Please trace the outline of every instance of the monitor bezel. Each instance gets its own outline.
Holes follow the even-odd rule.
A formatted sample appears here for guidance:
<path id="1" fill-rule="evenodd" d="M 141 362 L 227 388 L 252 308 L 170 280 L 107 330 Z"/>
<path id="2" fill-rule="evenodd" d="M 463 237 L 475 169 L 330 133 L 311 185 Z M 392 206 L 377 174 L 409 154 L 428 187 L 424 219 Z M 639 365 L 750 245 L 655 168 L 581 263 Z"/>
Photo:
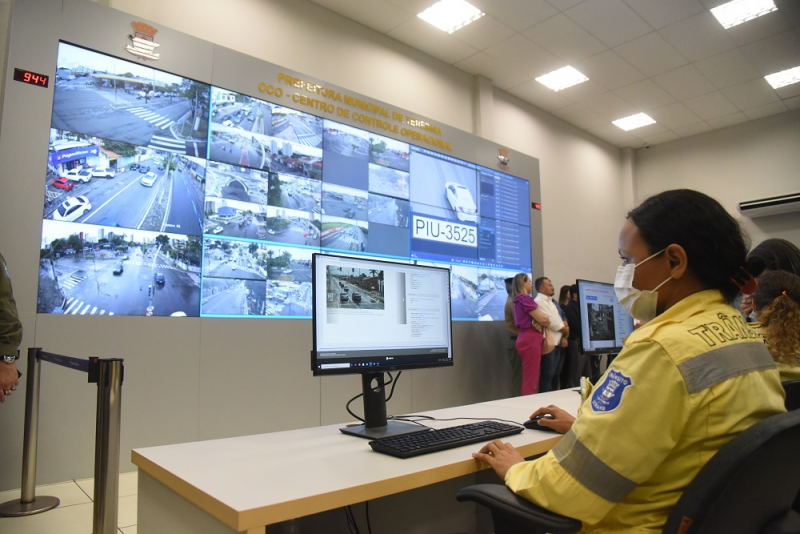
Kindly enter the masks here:
<path id="1" fill-rule="evenodd" d="M 448 304 L 447 308 L 449 336 L 449 357 L 447 361 L 415 362 L 383 364 L 361 368 L 342 368 L 322 369 L 318 368 L 317 347 L 317 316 L 316 309 L 318 285 L 317 279 L 317 261 L 320 256 L 368 261 L 391 265 L 421 267 L 427 269 L 444 271 L 450 280 L 450 270 L 444 267 L 429 265 L 417 265 L 408 263 L 386 260 L 382 258 L 348 256 L 321 252 L 312 254 L 312 332 L 311 369 L 314 376 L 322 376 L 356 374 L 362 375 L 385 372 L 444 367 L 450 367 L 454 365 L 454 356 L 452 326 L 452 308 L 450 290 L 448 283 Z"/>
<path id="2" fill-rule="evenodd" d="M 612 283 L 581 279 L 577 279 L 576 283 L 578 287 L 578 300 L 582 330 L 582 336 L 585 334 L 587 326 L 585 320 L 589 318 L 584 316 L 583 308 L 581 306 L 581 288 L 582 284 L 596 284 L 606 286 L 613 290 L 614 284 Z M 583 338 L 581 338 L 581 349 L 584 355 L 618 355 L 624 347 L 624 338 L 621 345 L 617 346 L 594 349 L 587 350 L 583 343 Z M 633 318 L 630 317 L 631 324 L 633 324 Z M 620 306 L 618 301 L 616 306 Z M 634 331 L 632 327 L 631 332 Z"/>

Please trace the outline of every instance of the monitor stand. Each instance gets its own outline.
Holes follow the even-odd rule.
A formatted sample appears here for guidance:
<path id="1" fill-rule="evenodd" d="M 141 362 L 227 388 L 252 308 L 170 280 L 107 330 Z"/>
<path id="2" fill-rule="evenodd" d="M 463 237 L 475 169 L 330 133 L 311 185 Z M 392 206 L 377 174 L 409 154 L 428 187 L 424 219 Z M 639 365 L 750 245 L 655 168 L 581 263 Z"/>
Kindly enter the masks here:
<path id="1" fill-rule="evenodd" d="M 384 372 L 377 373 L 366 373 L 362 375 L 362 386 L 365 424 L 343 427 L 339 430 L 343 433 L 368 439 L 377 439 L 397 435 L 408 434 L 428 431 L 429 428 L 409 423 L 387 420 L 386 409 L 386 401 L 384 383 Z"/>

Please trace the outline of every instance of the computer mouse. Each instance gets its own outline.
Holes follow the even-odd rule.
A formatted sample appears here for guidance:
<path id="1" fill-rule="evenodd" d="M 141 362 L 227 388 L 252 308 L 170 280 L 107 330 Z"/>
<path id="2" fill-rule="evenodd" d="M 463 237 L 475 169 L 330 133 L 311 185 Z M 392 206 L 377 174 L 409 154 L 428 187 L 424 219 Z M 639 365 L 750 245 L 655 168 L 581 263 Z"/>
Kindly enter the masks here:
<path id="1" fill-rule="evenodd" d="M 552 428 L 545 426 L 541 426 L 538 421 L 542 418 L 551 419 L 555 419 L 552 415 L 546 414 L 544 415 L 540 415 L 526 421 L 522 424 L 525 428 L 538 430 L 549 431 L 558 433 L 558 431 Z"/>

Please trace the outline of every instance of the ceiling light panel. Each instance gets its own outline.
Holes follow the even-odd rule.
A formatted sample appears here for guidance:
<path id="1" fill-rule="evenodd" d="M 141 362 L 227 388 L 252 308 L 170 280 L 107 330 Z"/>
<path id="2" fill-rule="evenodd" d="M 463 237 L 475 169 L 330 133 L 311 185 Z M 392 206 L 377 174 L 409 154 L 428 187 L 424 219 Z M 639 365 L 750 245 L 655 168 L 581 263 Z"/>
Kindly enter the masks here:
<path id="1" fill-rule="evenodd" d="M 588 81 L 587 77 L 577 70 L 570 66 L 568 66 L 557 70 L 536 78 L 536 81 L 557 92 L 572 86 Z"/>
<path id="2" fill-rule="evenodd" d="M 484 13 L 470 4 L 463 0 L 441 0 L 416 16 L 420 18 L 442 30 L 451 34 L 459 29 L 484 16 Z"/>
<path id="3" fill-rule="evenodd" d="M 733 0 L 710 10 L 725 29 L 730 28 L 777 10 L 773 0 Z"/>
<path id="4" fill-rule="evenodd" d="M 614 125 L 626 131 L 628 131 L 656 123 L 657 122 L 644 113 L 641 113 L 634 115 L 613 121 L 612 122 Z"/>
<path id="5" fill-rule="evenodd" d="M 787 70 L 765 76 L 766 81 L 775 89 L 778 89 L 795 83 L 800 82 L 800 66 Z"/>

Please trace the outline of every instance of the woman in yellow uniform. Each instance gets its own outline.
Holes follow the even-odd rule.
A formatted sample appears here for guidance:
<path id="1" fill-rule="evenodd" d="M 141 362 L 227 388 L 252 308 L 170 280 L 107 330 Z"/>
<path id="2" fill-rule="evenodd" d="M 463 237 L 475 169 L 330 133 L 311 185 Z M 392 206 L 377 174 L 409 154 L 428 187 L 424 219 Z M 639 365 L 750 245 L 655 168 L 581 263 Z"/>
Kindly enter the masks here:
<path id="1" fill-rule="evenodd" d="M 755 422 L 784 411 L 784 395 L 775 364 L 760 336 L 747 327 L 741 314 L 729 304 L 755 266 L 746 263 L 747 247 L 739 226 L 717 201 L 694 190 L 673 190 L 650 197 L 629 213 L 620 233 L 618 246 L 622 264 L 618 269 L 615 286 L 619 301 L 642 325 L 626 339 L 625 346 L 583 402 L 576 420 L 555 406 L 540 408 L 531 415 L 550 414 L 556 418 L 542 423 L 566 433 L 547 455 L 527 463 L 511 445 L 496 439 L 472 456 L 489 464 L 513 491 L 545 508 L 582 521 L 584 532 L 660 533 L 672 507 L 698 472 L 721 447 Z"/>
<path id="2" fill-rule="evenodd" d="M 764 336 L 769 349 L 776 362 L 782 381 L 800 380 L 800 277 L 785 271 L 767 271 L 758 278 L 758 288 L 752 297 L 757 322 L 748 325 Z"/>

